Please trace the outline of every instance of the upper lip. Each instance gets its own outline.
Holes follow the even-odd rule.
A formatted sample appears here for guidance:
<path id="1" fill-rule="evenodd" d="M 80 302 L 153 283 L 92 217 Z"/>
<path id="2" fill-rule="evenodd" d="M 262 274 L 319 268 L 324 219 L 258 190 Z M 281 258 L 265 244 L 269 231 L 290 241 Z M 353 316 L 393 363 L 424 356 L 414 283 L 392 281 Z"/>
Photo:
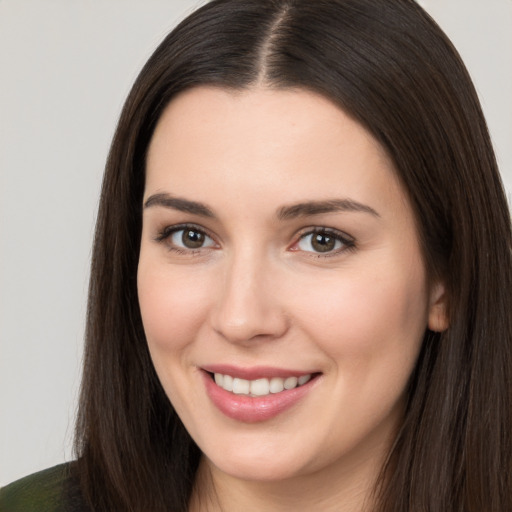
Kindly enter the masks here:
<path id="1" fill-rule="evenodd" d="M 276 377 L 285 378 L 294 376 L 295 377 L 317 373 L 317 371 L 308 371 L 274 367 L 268 366 L 263 366 L 241 367 L 228 364 L 214 364 L 202 366 L 201 369 L 210 373 L 218 373 L 224 375 L 229 375 L 236 378 L 240 378 L 248 380 L 255 380 L 261 378 L 272 378 Z"/>

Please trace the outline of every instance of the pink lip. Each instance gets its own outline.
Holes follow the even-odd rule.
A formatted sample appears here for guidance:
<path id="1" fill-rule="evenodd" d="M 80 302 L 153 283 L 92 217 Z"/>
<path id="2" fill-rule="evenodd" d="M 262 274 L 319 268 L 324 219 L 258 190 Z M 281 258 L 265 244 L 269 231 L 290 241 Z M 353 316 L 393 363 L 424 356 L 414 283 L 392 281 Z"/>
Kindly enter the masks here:
<path id="1" fill-rule="evenodd" d="M 261 422 L 272 419 L 295 405 L 312 390 L 318 379 L 318 375 L 314 376 L 308 383 L 290 390 L 285 390 L 279 393 L 256 397 L 251 397 L 244 395 L 237 395 L 227 391 L 220 387 L 214 382 L 209 373 L 202 371 L 207 394 L 213 403 L 223 414 L 232 419 L 246 423 L 252 423 Z M 248 378 L 240 376 L 243 374 L 247 376 L 247 372 L 226 372 L 224 373 L 241 378 Z M 263 373 L 256 374 L 261 378 Z M 283 376 L 283 372 L 275 376 Z"/>

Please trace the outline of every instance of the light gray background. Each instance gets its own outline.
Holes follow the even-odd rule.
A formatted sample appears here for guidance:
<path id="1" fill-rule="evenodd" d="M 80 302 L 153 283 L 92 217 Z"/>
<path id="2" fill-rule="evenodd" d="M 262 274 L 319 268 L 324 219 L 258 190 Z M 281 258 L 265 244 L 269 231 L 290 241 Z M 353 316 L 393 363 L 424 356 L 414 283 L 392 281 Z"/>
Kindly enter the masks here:
<path id="1" fill-rule="evenodd" d="M 69 459 L 79 378 L 90 251 L 101 176 L 107 151 L 124 98 L 143 63 L 166 33 L 203 0 L 0 0 L 0 484 Z M 466 61 L 481 96 L 507 188 L 512 191 L 512 0 L 425 0 L 420 2 L 448 33 Z"/>

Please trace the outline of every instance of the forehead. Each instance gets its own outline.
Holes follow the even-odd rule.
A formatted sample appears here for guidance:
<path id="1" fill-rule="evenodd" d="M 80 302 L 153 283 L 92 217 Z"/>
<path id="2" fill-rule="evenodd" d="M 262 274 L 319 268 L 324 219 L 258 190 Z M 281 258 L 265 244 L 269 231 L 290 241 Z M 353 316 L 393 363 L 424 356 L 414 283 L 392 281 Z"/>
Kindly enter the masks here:
<path id="1" fill-rule="evenodd" d="M 291 202 L 313 199 L 329 199 L 333 196 L 353 195 L 356 200 L 378 200 L 378 195 L 385 199 L 391 192 L 395 199 L 404 199 L 391 163 L 384 150 L 369 132 L 332 102 L 318 94 L 304 90 L 278 90 L 259 88 L 237 91 L 211 87 L 199 87 L 182 92 L 168 105 L 159 121 L 150 144 L 147 161 L 146 194 L 167 191 L 180 195 L 193 191 L 195 198 L 209 204 L 211 198 L 244 194 L 248 196 L 263 195 L 266 203 L 271 200 Z"/>
<path id="2" fill-rule="evenodd" d="M 316 93 L 302 89 L 273 89 L 262 87 L 240 90 L 201 86 L 184 91 L 172 100 L 161 116 L 151 142 L 150 153 L 157 147 L 163 138 L 166 146 L 171 136 L 174 140 L 193 137 L 214 138 L 230 133 L 235 138 L 225 142 L 227 146 L 237 142 L 261 148 L 261 142 L 265 143 L 267 151 L 303 136 L 321 135 L 325 142 L 333 142 L 338 146 L 344 141 L 346 145 L 357 145 L 354 149 L 371 149 L 375 154 L 380 153 L 381 158 L 385 156 L 382 148 L 366 129 L 352 119 L 340 108 L 328 99 Z M 279 135 L 269 147 L 269 135 Z"/>

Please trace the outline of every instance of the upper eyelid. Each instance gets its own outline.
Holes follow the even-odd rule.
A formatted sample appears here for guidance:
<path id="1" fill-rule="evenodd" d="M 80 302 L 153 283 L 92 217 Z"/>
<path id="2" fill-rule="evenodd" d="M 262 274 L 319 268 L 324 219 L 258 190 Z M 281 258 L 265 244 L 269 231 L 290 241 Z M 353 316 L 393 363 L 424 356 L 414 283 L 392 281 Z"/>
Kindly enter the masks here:
<path id="1" fill-rule="evenodd" d="M 334 228 L 322 226 L 309 226 L 311 227 L 303 228 L 299 231 L 298 236 L 300 238 L 304 237 L 310 234 L 319 233 L 326 233 L 331 234 L 337 236 L 342 239 L 347 240 L 345 241 L 355 242 L 355 238 L 351 235 L 341 230 Z"/>
<path id="2" fill-rule="evenodd" d="M 169 225 L 165 225 L 163 228 L 159 229 L 156 238 L 158 241 L 169 236 L 173 233 L 182 230 L 187 229 L 193 229 L 203 233 L 204 234 L 215 241 L 218 238 L 214 235 L 212 235 L 210 231 L 202 226 L 198 225 L 194 223 L 179 223 L 181 224 Z"/>

